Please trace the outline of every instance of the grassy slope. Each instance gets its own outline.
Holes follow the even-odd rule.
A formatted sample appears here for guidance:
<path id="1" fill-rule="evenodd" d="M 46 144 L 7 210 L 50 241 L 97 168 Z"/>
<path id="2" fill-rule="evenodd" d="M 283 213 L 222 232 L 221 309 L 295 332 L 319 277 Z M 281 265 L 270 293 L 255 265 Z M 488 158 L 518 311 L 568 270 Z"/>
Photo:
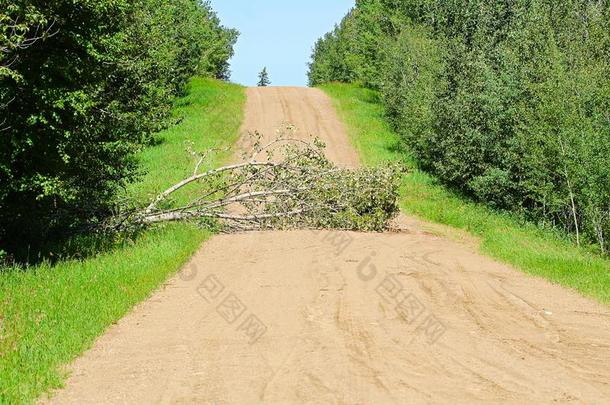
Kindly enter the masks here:
<path id="1" fill-rule="evenodd" d="M 575 246 L 552 231 L 543 230 L 531 224 L 521 222 L 508 215 L 495 212 L 484 206 L 470 202 L 458 197 L 436 182 L 433 177 L 417 169 L 407 151 L 403 150 L 398 136 L 384 120 L 383 109 L 374 92 L 353 85 L 329 84 L 320 87 L 333 99 L 339 114 L 347 125 L 353 142 L 366 164 L 374 165 L 389 161 L 403 161 L 414 170 L 404 180 L 401 204 L 403 210 L 427 220 L 466 230 L 480 238 L 482 252 L 510 264 L 528 273 L 544 277 L 554 282 L 577 290 L 606 304 L 610 304 L 610 260 L 604 259 Z"/>
<path id="2" fill-rule="evenodd" d="M 82 261 L 65 261 L 53 266 L 44 264 L 24 271 L 11 270 L 0 274 L 0 403 L 32 402 L 37 396 L 51 388 L 60 386 L 66 375 L 60 369 L 89 347 L 111 324 L 121 318 L 136 304 L 146 298 L 185 262 L 210 234 L 193 226 L 176 224 L 149 231 L 132 243 L 117 246 L 113 250 Z M 237 139 L 245 97 L 242 87 L 206 79 L 193 79 L 188 96 L 178 102 L 176 114 L 185 118 L 181 124 L 165 131 L 160 136 L 165 141 L 142 152 L 143 168 L 149 171 L 141 183 L 133 185 L 129 193 L 139 199 L 143 199 L 192 171 L 193 162 L 185 153 L 185 141 L 192 140 L 199 151 L 213 145 L 229 146 Z M 214 157 L 213 164 L 217 164 L 227 156 Z"/>

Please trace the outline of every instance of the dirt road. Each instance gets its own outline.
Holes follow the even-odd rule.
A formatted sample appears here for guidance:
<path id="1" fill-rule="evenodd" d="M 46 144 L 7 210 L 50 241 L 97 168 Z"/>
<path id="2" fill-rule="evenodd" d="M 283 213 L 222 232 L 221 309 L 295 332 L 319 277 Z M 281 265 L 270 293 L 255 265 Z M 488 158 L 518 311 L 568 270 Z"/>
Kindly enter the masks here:
<path id="1" fill-rule="evenodd" d="M 273 232 L 218 236 L 206 243 L 182 272 L 100 338 L 93 348 L 71 366 L 72 375 L 65 389 L 56 393 L 53 403 L 339 404 L 478 403 L 541 403 L 562 402 L 598 404 L 610 402 L 610 313 L 609 309 L 545 281 L 528 276 L 476 253 L 473 248 L 427 232 L 417 221 L 403 217 L 403 233 L 369 234 L 338 232 Z M 318 90 L 290 88 L 249 89 L 245 129 L 271 132 L 284 121 L 298 125 L 301 134 L 316 133 L 328 142 L 330 158 L 344 165 L 357 165 L 357 158 L 326 97 Z"/>
<path id="2" fill-rule="evenodd" d="M 345 167 L 355 167 L 359 165 L 359 159 L 357 153 L 348 140 L 344 125 L 337 117 L 332 106 L 332 102 L 320 89 L 306 89 L 295 87 L 269 87 L 265 88 L 247 88 L 247 103 L 242 131 L 243 135 L 238 143 L 238 149 L 247 151 L 251 150 L 252 140 L 246 133 L 257 131 L 263 136 L 263 144 L 276 140 L 278 130 L 288 125 L 294 126 L 297 134 L 291 135 L 306 140 L 310 140 L 314 137 L 319 137 L 326 143 L 326 156 L 336 164 Z M 239 160 L 239 155 L 234 158 Z"/>

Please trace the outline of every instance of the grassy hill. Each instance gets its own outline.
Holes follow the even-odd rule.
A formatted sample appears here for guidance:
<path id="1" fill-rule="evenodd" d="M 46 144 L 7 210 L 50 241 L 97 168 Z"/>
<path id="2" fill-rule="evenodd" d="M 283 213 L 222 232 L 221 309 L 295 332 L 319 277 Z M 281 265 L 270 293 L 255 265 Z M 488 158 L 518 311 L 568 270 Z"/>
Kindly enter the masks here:
<path id="1" fill-rule="evenodd" d="M 92 251 L 90 256 L 82 259 L 65 259 L 53 264 L 45 263 L 29 268 L 5 268 L 0 271 L 0 403 L 32 402 L 45 391 L 60 386 L 66 376 L 61 367 L 70 362 L 89 347 L 108 327 L 128 313 L 133 306 L 145 299 L 170 276 L 176 273 L 210 234 L 192 225 L 173 224 L 149 230 L 134 240 L 103 242 L 87 240 L 75 241 L 71 251 Z M 246 96 L 242 87 L 210 79 L 194 78 L 189 86 L 187 95 L 176 103 L 174 113 L 181 123 L 158 134 L 159 144 L 143 151 L 139 156 L 144 174 L 142 181 L 132 185 L 126 194 L 142 202 L 192 171 L 193 163 L 186 151 L 186 142 L 192 142 L 193 149 L 204 150 L 212 146 L 223 147 L 232 145 L 237 138 Z M 227 158 L 227 153 L 213 157 L 209 165 L 217 165 Z"/>

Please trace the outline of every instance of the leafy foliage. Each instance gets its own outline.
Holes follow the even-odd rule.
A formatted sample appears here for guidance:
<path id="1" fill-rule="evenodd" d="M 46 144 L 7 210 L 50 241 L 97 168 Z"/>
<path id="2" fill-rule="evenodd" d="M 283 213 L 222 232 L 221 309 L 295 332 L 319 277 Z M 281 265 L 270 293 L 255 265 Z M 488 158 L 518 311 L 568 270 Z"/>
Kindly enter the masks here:
<path id="1" fill-rule="evenodd" d="M 435 0 L 360 0 L 339 26 L 316 43 L 309 72 L 311 85 L 332 81 L 361 82 L 381 92 L 389 120 L 402 137 L 421 166 L 455 189 L 497 208 L 515 211 L 530 219 L 552 225 L 574 234 L 578 243 L 583 239 L 597 243 L 602 253 L 610 248 L 610 115 L 610 5 L 609 1 L 575 0 L 561 2 L 542 0 L 446 2 Z"/>
<path id="2" fill-rule="evenodd" d="M 208 150 L 202 153 L 190 152 L 198 158 L 193 174 L 170 187 L 159 195 L 144 209 L 122 209 L 123 213 L 112 221 L 124 230 L 160 222 L 179 221 L 197 221 L 206 227 L 220 228 L 229 231 L 272 229 L 294 229 L 298 228 L 356 230 L 361 231 L 383 231 L 398 212 L 397 200 L 400 172 L 396 166 L 390 165 L 382 168 L 350 170 L 337 167 L 324 156 L 325 145 L 317 138 L 309 142 L 293 137 L 295 128 L 289 125 L 280 132 L 277 139 L 267 144 L 262 144 L 260 133 L 252 134 L 254 147 L 250 154 L 243 154 L 243 162 L 206 171 L 199 171 L 214 151 Z M 192 199 L 182 206 L 172 201 L 172 196 L 188 187 L 196 190 Z"/>
<path id="3" fill-rule="evenodd" d="M 19 246 L 35 246 L 46 239 L 62 235 L 96 223 L 109 213 L 118 189 L 136 178 L 137 166 L 133 153 L 151 141 L 151 134 L 167 125 L 172 100 L 179 95 L 190 76 L 200 74 L 221 78 L 228 78 L 228 62 L 238 32 L 223 28 L 207 2 L 196 0 L 100 0 L 60 0 L 51 2 L 34 0 L 0 0 L 0 128 L 3 140 L 0 146 L 0 244 L 13 251 Z"/>

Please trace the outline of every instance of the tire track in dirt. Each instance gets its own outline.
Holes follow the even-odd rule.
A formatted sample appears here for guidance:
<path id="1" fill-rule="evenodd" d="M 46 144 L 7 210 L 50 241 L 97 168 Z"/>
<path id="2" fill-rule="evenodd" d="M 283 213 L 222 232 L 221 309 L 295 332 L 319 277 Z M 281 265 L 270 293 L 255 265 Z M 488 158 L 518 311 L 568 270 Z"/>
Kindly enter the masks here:
<path id="1" fill-rule="evenodd" d="M 216 236 L 202 247 L 183 271 L 100 338 L 92 348 L 70 366 L 72 377 L 50 402 L 63 403 L 343 404 L 463 403 L 549 403 L 553 402 L 610 403 L 610 312 L 607 308 L 539 278 L 531 277 L 478 254 L 472 247 L 430 234 L 419 221 L 402 216 L 399 233 L 369 234 L 342 232 L 271 232 Z M 250 88 L 240 148 L 249 148 L 248 131 L 259 130 L 267 141 L 273 139 L 277 128 L 288 122 L 296 126 L 301 139 L 317 134 L 327 145 L 329 158 L 345 167 L 358 166 L 358 158 L 325 93 L 314 88 Z M 253 314 L 265 329 L 244 328 Z M 227 317 L 226 302 L 242 304 L 232 308 L 241 316 Z M 249 344 L 252 330 L 260 332 L 255 343 Z"/>

